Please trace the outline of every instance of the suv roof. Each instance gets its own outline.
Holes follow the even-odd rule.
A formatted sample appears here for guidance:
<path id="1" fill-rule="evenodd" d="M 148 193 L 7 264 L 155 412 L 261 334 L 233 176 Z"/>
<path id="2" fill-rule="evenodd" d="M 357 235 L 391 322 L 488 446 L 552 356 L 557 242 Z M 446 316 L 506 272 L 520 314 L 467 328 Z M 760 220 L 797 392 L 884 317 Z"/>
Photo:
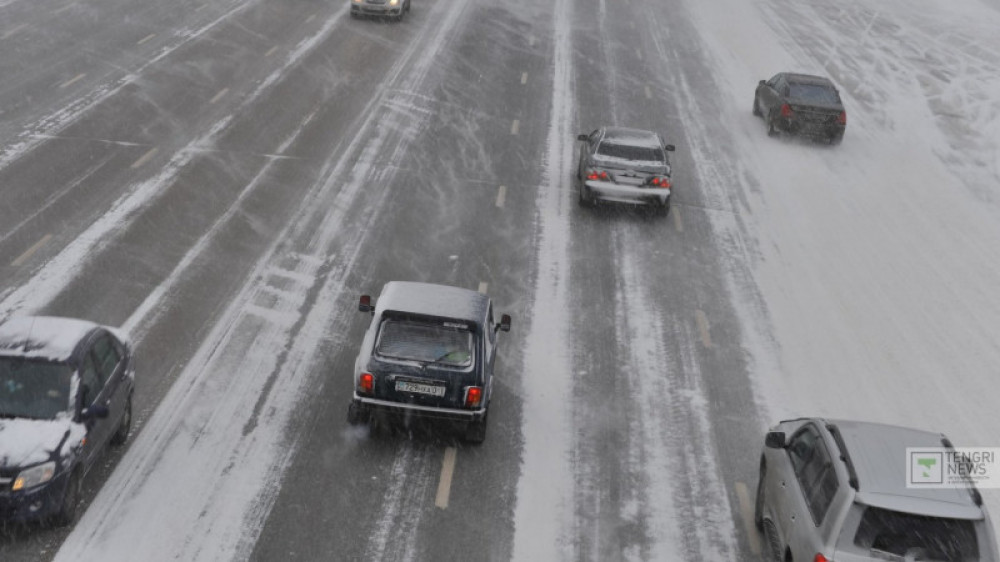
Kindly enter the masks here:
<path id="1" fill-rule="evenodd" d="M 10 357 L 38 358 L 61 362 L 69 360 L 80 341 L 88 334 L 100 326 L 88 321 L 68 318 L 39 316 L 23 316 L 10 319 L 0 324 L 0 355 Z"/>
<path id="2" fill-rule="evenodd" d="M 785 73 L 786 80 L 790 83 L 811 84 L 817 84 L 829 86 L 835 88 L 834 84 L 827 78 L 821 76 L 799 73 Z"/>
<path id="3" fill-rule="evenodd" d="M 983 517 L 983 511 L 976 501 L 971 489 L 953 488 L 907 488 L 905 462 L 907 447 L 939 448 L 944 446 L 942 434 L 880 423 L 839 420 L 825 420 L 839 429 L 848 453 L 857 473 L 859 488 L 856 500 L 865 504 L 897 511 L 926 515 L 967 519 L 979 519 Z"/>
<path id="4" fill-rule="evenodd" d="M 486 321 L 489 304 L 489 298 L 484 294 L 467 289 L 443 285 L 425 283 L 392 281 L 384 286 L 377 302 L 377 314 L 390 310 L 435 317 L 459 319 L 481 325 Z"/>

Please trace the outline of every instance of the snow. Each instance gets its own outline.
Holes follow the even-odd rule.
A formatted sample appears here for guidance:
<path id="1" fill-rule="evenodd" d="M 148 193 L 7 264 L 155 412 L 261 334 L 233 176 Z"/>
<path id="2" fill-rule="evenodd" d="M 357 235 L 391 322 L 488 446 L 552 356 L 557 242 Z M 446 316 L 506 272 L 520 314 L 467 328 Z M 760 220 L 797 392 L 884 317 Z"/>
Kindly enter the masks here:
<path id="1" fill-rule="evenodd" d="M 69 435 L 62 449 L 63 455 L 78 444 L 87 434 L 84 426 L 61 417 L 54 420 L 10 419 L 0 419 L 0 466 L 24 467 L 51 460 L 51 454 L 62 441 L 68 431 Z"/>
<path id="2" fill-rule="evenodd" d="M 98 327 L 96 324 L 83 320 L 64 318 L 37 316 L 19 316 L 10 319 L 0 324 L 0 353 L 22 357 L 47 359 L 58 362 L 68 360 L 77 345 L 89 332 Z"/>
<path id="3" fill-rule="evenodd" d="M 748 206 L 741 215 L 746 230 L 726 218 L 712 217 L 718 237 L 741 239 L 752 252 L 750 261 L 732 266 L 730 284 L 750 339 L 758 338 L 753 349 L 759 398 L 772 421 L 804 414 L 885 422 L 944 432 L 958 445 L 995 446 L 1000 424 L 995 414 L 996 374 L 1000 359 L 1000 279 L 997 163 L 1000 101 L 999 13 L 977 2 L 880 2 L 876 8 L 865 2 L 842 2 L 834 6 L 778 0 L 765 4 L 722 0 L 688 3 L 713 58 L 723 122 L 732 123 L 732 139 L 707 138 L 707 131 L 691 120 L 683 120 L 688 134 L 704 137 L 693 143 L 700 176 L 712 177 L 721 160 L 714 143 L 732 142 L 740 159 L 737 185 L 715 185 L 714 190 L 740 190 Z M 750 116 L 749 107 L 755 81 L 786 69 L 807 69 L 834 77 L 847 107 L 848 125 L 843 145 L 834 149 L 765 138 L 761 121 Z M 1000 500 L 994 490 L 983 494 L 992 513 L 1000 513 Z"/>

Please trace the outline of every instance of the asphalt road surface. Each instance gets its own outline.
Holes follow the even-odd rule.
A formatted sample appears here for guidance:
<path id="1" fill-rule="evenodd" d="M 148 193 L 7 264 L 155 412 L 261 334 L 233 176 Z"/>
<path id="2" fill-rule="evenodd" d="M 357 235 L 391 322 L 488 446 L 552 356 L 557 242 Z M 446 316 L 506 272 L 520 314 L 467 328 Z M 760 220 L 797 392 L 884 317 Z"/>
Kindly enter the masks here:
<path id="1" fill-rule="evenodd" d="M 733 298 L 766 310 L 750 277 L 757 250 L 747 219 L 746 185 L 720 91 L 694 15 L 678 0 L 416 1 L 403 23 L 350 18 L 346 0 L 0 0 L 0 314 L 35 313 L 80 317 L 128 329 L 137 343 L 136 416 L 129 444 L 110 453 L 85 481 L 87 511 L 72 530 L 8 525 L 0 535 L 3 561 L 51 560 L 64 559 L 442 560 L 760 560 L 760 539 L 748 521 L 766 416 L 751 377 L 755 342 L 774 342 L 765 322 L 750 340 Z M 437 282 L 486 291 L 515 324 L 502 340 L 486 443 L 472 447 L 441 426 L 350 428 L 345 420 L 355 354 L 369 317 L 356 312 L 357 295 L 377 292 L 389 279 Z M 614 207 L 581 208 L 575 199 L 576 135 L 606 124 L 655 129 L 675 146 L 673 208 L 666 217 Z M 703 159 L 708 152 L 720 158 L 706 175 Z"/>

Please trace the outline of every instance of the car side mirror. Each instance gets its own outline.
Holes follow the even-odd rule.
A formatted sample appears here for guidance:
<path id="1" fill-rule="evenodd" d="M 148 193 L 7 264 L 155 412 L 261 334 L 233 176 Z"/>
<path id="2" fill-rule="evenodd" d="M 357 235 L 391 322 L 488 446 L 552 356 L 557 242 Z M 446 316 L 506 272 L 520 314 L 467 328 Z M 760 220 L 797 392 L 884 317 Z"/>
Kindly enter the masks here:
<path id="1" fill-rule="evenodd" d="M 669 152 L 671 152 L 675 151 L 675 146 L 671 144 L 668 144 L 664 146 L 664 149 Z"/>
<path id="2" fill-rule="evenodd" d="M 502 314 L 500 323 L 496 326 L 500 331 L 509 332 L 511 325 L 511 317 L 507 314 Z"/>
<path id="3" fill-rule="evenodd" d="M 359 312 L 373 312 L 374 308 L 371 303 L 371 299 L 370 295 L 361 295 L 359 302 Z"/>
<path id="4" fill-rule="evenodd" d="M 586 134 L 578 134 L 577 139 L 579 141 L 587 141 L 589 138 L 590 137 Z"/>
<path id="5" fill-rule="evenodd" d="M 102 405 L 92 405 L 84 409 L 81 413 L 81 419 L 85 420 L 89 420 L 97 418 L 103 419 L 108 417 L 109 413 L 109 407 Z"/>
<path id="6" fill-rule="evenodd" d="M 784 432 L 777 431 L 767 432 L 765 439 L 765 445 L 767 448 L 778 449 L 782 449 L 786 447 L 785 434 Z"/>

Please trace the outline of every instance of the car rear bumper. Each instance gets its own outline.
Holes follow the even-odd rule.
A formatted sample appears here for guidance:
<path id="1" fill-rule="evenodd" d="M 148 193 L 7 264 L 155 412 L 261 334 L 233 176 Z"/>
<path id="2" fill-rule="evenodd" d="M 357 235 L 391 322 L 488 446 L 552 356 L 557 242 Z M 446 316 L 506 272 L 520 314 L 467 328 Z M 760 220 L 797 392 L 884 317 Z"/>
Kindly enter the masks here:
<path id="1" fill-rule="evenodd" d="M 425 418 L 469 422 L 482 420 L 486 415 L 486 408 L 471 410 L 434 407 L 390 401 L 360 396 L 355 393 L 353 400 L 362 407 L 373 412 L 384 412 L 394 414 L 420 417 Z"/>
<path id="2" fill-rule="evenodd" d="M 777 122 L 778 128 L 788 133 L 800 135 L 827 138 L 842 137 L 846 128 L 844 125 L 824 123 L 813 123 L 796 119 L 779 118 Z"/>
<path id="3" fill-rule="evenodd" d="M 652 204 L 665 205 L 671 194 L 672 189 L 623 185 L 610 182 L 589 180 L 584 182 L 591 195 L 600 200 L 630 204 L 647 205 Z"/>

